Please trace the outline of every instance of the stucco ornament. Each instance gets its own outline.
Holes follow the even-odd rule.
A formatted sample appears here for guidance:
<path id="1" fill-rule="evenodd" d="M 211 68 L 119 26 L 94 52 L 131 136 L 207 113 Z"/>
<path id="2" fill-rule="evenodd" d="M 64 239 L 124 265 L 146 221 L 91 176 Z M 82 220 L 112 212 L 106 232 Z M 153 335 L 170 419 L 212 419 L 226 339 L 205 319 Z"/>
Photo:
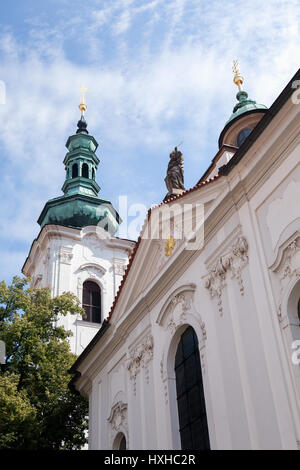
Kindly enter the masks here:
<path id="1" fill-rule="evenodd" d="M 202 336 L 205 341 L 206 335 L 205 323 L 201 319 L 199 313 L 195 311 L 194 302 L 194 295 L 196 286 L 193 282 L 180 287 L 167 299 L 157 319 L 157 323 L 165 329 L 165 331 L 170 331 L 171 335 L 174 334 L 178 327 L 186 323 L 188 319 L 188 315 L 193 315 L 197 320 L 200 325 L 202 332 Z M 177 309 L 176 308 L 179 304 L 181 308 Z"/>
<path id="2" fill-rule="evenodd" d="M 282 301 L 291 284 L 295 284 L 300 278 L 300 233 L 296 232 L 290 239 L 285 242 L 278 248 L 276 258 L 273 264 L 269 268 L 274 274 L 278 284 L 279 288 L 276 292 L 277 302 L 277 313 L 280 321 L 283 320 L 284 315 L 283 314 Z"/>
<path id="3" fill-rule="evenodd" d="M 114 431 L 119 431 L 121 427 L 126 427 L 127 423 L 127 411 L 128 405 L 122 402 L 118 402 L 112 407 L 108 421 Z"/>
<path id="4" fill-rule="evenodd" d="M 136 392 L 136 378 L 142 367 L 145 369 L 146 377 L 146 382 L 149 383 L 149 372 L 148 363 L 152 360 L 153 356 L 153 349 L 154 347 L 153 336 L 149 333 L 142 341 L 129 352 L 127 363 L 127 368 L 130 374 L 130 378 L 133 382 L 134 386 L 134 395 Z"/>
<path id="5" fill-rule="evenodd" d="M 114 262 L 114 264 L 113 265 L 115 274 L 118 275 L 123 276 L 125 272 L 126 265 L 124 260 L 122 259 L 116 259 L 115 257 Z"/>
<path id="6" fill-rule="evenodd" d="M 168 309 L 169 319 L 167 323 L 166 329 L 169 329 L 171 332 L 173 334 L 179 325 L 185 323 L 186 319 L 186 314 L 191 308 L 194 292 L 192 291 L 186 291 L 174 296 L 170 302 Z M 174 317 L 174 310 L 179 303 L 181 306 L 181 312 L 178 317 Z"/>
<path id="7" fill-rule="evenodd" d="M 71 263 L 72 257 L 73 259 L 72 248 L 70 247 L 60 247 L 59 254 L 60 261 L 62 264 L 66 264 L 70 265 Z"/>
<path id="8" fill-rule="evenodd" d="M 244 286 L 241 272 L 248 262 L 248 244 L 246 238 L 240 234 L 233 242 L 230 249 L 224 255 L 220 256 L 214 264 L 209 268 L 209 272 L 204 281 L 204 286 L 209 290 L 211 298 L 216 297 L 218 308 L 220 315 L 223 315 L 222 295 L 222 291 L 226 285 L 227 276 L 230 274 L 232 279 L 237 279 L 241 296 L 244 295 Z"/>

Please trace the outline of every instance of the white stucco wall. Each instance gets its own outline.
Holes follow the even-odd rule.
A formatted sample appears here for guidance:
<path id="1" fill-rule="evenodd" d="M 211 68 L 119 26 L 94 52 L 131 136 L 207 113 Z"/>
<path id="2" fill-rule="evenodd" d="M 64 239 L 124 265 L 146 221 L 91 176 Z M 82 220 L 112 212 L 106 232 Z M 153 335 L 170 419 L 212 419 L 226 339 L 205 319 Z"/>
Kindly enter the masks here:
<path id="1" fill-rule="evenodd" d="M 233 171 L 209 185 L 185 196 L 180 202 L 204 202 L 206 209 L 205 236 L 204 248 L 194 253 L 188 252 L 179 242 L 169 258 L 164 257 L 164 244 L 154 241 L 146 243 L 138 251 L 111 319 L 111 325 L 99 342 L 78 367 L 82 377 L 76 383 L 77 390 L 90 397 L 90 449 L 112 449 L 119 432 L 125 433 L 129 449 L 180 449 L 174 373 L 174 357 L 180 336 L 187 325 L 192 325 L 198 337 L 211 448 L 216 449 L 298 449 L 300 441 L 300 368 L 292 363 L 292 340 L 300 337 L 300 330 L 296 307 L 300 294 L 300 212 L 298 203 L 300 192 L 300 140 L 299 131 L 300 117 L 298 108 L 287 103 Z"/>
<path id="2" fill-rule="evenodd" d="M 60 226 L 49 225 L 44 227 L 32 247 L 29 257 L 26 262 L 23 270 L 25 274 L 31 277 L 33 286 L 50 287 L 53 297 L 68 291 L 73 292 L 82 302 L 82 285 L 87 280 L 91 280 L 97 283 L 101 289 L 101 320 L 107 318 L 108 314 L 128 261 L 128 257 L 134 245 L 131 241 L 115 238 L 100 239 L 97 227 L 91 226 L 78 230 Z M 100 324 L 84 321 L 81 316 L 75 316 L 70 314 L 65 317 L 61 317 L 59 323 L 74 334 L 69 338 L 71 350 L 76 354 L 80 354 L 100 328 Z"/>

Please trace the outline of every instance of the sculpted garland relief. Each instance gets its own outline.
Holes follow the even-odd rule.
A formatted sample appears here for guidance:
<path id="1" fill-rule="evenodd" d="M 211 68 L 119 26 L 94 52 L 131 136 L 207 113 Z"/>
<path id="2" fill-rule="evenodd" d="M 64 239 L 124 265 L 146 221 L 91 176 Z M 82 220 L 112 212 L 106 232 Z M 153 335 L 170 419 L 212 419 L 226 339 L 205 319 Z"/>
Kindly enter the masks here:
<path id="1" fill-rule="evenodd" d="M 130 374 L 130 378 L 133 382 L 134 394 L 136 394 L 136 378 L 142 367 L 145 369 L 146 377 L 146 382 L 149 383 L 149 370 L 148 363 L 152 360 L 153 356 L 153 346 L 154 348 L 153 336 L 150 334 L 143 339 L 143 341 L 136 346 L 129 352 L 129 356 L 127 362 L 127 368 Z"/>
<path id="2" fill-rule="evenodd" d="M 226 279 L 230 272 L 231 274 L 231 278 L 237 280 L 239 286 L 240 294 L 244 296 L 244 287 L 241 272 L 242 270 L 248 262 L 248 244 L 246 238 L 243 236 L 239 236 L 233 243 L 228 253 L 218 258 L 214 265 L 209 269 L 209 273 L 205 280 L 205 286 L 209 291 L 212 298 L 217 297 L 217 304 L 220 315 L 223 315 L 222 295 L 222 291 L 226 284 Z"/>

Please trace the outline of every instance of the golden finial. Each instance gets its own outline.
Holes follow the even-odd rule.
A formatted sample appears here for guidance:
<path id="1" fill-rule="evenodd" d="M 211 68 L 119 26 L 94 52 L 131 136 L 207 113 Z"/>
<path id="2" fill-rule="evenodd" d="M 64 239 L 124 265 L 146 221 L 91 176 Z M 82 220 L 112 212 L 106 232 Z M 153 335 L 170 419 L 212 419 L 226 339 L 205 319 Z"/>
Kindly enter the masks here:
<path id="1" fill-rule="evenodd" d="M 83 116 L 85 111 L 86 111 L 87 107 L 86 103 L 85 102 L 85 93 L 87 92 L 87 88 L 86 88 L 83 86 L 81 86 L 80 89 L 82 93 L 81 104 L 80 102 L 79 106 L 78 106 L 81 112 L 82 117 Z"/>
<path id="2" fill-rule="evenodd" d="M 244 80 L 243 76 L 241 76 L 239 68 L 239 65 L 237 60 L 233 60 L 233 65 L 232 69 L 234 73 L 233 83 L 234 82 L 238 87 L 240 92 L 242 89 L 242 87 L 241 86 Z"/>
<path id="3" fill-rule="evenodd" d="M 171 236 L 166 240 L 165 245 L 165 254 L 166 256 L 170 256 L 171 255 L 173 250 L 175 246 L 175 240 L 173 236 Z"/>

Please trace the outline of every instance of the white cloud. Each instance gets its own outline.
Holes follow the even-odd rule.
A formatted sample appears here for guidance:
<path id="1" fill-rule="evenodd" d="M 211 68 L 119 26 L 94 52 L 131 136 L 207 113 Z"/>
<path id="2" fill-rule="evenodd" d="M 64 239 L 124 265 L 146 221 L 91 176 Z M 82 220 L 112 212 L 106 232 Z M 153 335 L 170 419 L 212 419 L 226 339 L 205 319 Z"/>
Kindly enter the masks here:
<path id="1" fill-rule="evenodd" d="M 102 1 L 100 9 L 99 2 L 88 0 L 89 6 L 76 15 L 76 2 L 64 2 L 75 11 L 54 25 L 32 20 L 26 41 L 19 42 L 12 28 L 6 30 L 0 41 L 2 59 L 0 63 L 0 79 L 6 80 L 7 104 L 0 106 L 1 133 L 0 142 L 6 184 L 0 187 L 0 197 L 7 202 L 1 208 L 2 239 L 26 243 L 29 249 L 31 240 L 39 231 L 35 222 L 47 199 L 60 195 L 64 177 L 63 159 L 66 151 L 64 144 L 68 136 L 75 131 L 78 112 L 79 87 L 83 82 L 88 89 L 87 101 L 89 129 L 100 143 L 99 154 L 101 160 L 98 176 L 103 196 L 117 200 L 118 192 L 127 193 L 132 200 L 150 205 L 159 201 L 165 194 L 164 181 L 169 151 L 182 140 L 184 141 L 186 187 L 193 185 L 205 170 L 217 150 L 217 138 L 234 105 L 236 91 L 232 82 L 231 60 L 238 57 L 249 96 L 267 105 L 271 104 L 298 67 L 299 21 L 300 7 L 297 1 L 244 2 L 228 1 L 225 9 L 222 2 L 215 0 L 208 2 L 195 0 L 159 1 Z M 65 44 L 73 43 L 72 52 Z M 77 51 L 81 58 L 75 61 Z"/>

